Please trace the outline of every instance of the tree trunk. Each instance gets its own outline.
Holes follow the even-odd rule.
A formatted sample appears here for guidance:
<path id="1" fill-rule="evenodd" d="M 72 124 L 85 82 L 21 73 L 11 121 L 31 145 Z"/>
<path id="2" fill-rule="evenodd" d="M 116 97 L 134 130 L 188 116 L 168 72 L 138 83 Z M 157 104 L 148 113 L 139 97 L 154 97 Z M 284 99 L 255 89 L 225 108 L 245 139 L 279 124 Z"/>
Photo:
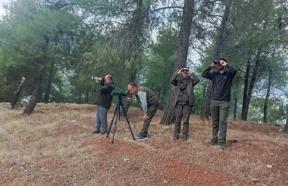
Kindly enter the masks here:
<path id="1" fill-rule="evenodd" d="M 50 93 L 52 84 L 53 75 L 54 71 L 54 67 L 55 63 L 53 59 L 52 60 L 50 67 L 48 79 L 48 83 L 46 89 L 44 98 L 44 102 L 47 103 L 49 102 Z"/>
<path id="2" fill-rule="evenodd" d="M 88 103 L 89 101 L 89 94 L 88 90 L 85 94 L 85 103 Z"/>
<path id="3" fill-rule="evenodd" d="M 245 73 L 244 80 L 244 86 L 243 97 L 242 108 L 242 112 L 241 119 L 244 120 L 245 116 L 244 118 L 245 114 L 247 117 L 247 115 L 246 111 L 248 110 L 247 95 L 249 83 L 250 72 L 251 68 L 251 63 L 250 59 L 248 59 Z M 247 121 L 247 118 L 246 119 Z"/>
<path id="4" fill-rule="evenodd" d="M 264 103 L 263 114 L 263 123 L 267 123 L 267 117 L 268 103 L 270 95 L 270 93 L 272 82 L 272 71 L 270 68 L 269 71 L 268 80 L 267 91 Z"/>
<path id="5" fill-rule="evenodd" d="M 286 126 L 285 124 L 283 132 L 288 133 L 288 104 L 286 107 Z"/>
<path id="6" fill-rule="evenodd" d="M 231 7 L 232 3 L 232 0 L 226 0 L 225 3 L 225 8 L 223 16 L 221 23 L 215 43 L 214 51 L 213 55 L 213 59 L 217 59 L 220 58 L 222 49 L 223 49 L 225 41 L 225 36 L 227 29 L 227 24 L 229 17 Z M 204 101 L 202 105 L 202 108 L 203 112 L 201 112 L 201 118 L 204 119 L 209 119 L 210 113 L 211 91 L 212 93 L 212 82 L 209 80 L 207 84 L 207 88 L 208 87 L 206 92 Z"/>
<path id="7" fill-rule="evenodd" d="M 233 117 L 235 121 L 237 118 L 237 110 L 238 98 L 236 98 L 238 97 L 234 98 L 234 108 Z"/>
<path id="8" fill-rule="evenodd" d="M 189 38 L 191 33 L 192 21 L 194 12 L 194 0 L 184 0 L 183 14 L 178 39 L 176 52 L 176 56 L 175 71 L 177 71 L 181 68 L 186 66 L 186 62 L 188 53 L 189 45 Z M 175 99 L 174 96 L 175 93 L 174 86 L 171 86 L 167 110 L 165 111 L 162 120 L 159 122 L 162 124 L 168 125 L 172 123 L 175 117 L 174 109 L 174 105 L 172 105 L 172 101 L 171 100 Z"/>
<path id="9" fill-rule="evenodd" d="M 32 113 L 33 112 L 35 107 L 37 103 L 41 98 L 42 92 L 41 87 L 43 75 L 43 71 L 41 71 L 39 76 L 35 78 L 34 88 L 32 93 L 31 98 L 29 101 L 29 102 L 25 107 L 24 112 L 23 110 L 23 114 L 28 114 L 28 115 Z"/>
<path id="10" fill-rule="evenodd" d="M 248 88 L 246 94 L 244 91 L 245 96 L 243 96 L 243 100 L 242 115 L 241 119 L 247 121 L 249 108 L 250 103 L 253 91 L 257 76 L 258 70 L 260 64 L 260 60 L 261 50 L 258 50 L 255 60 L 255 65 L 253 70 L 251 79 L 249 84 L 249 73 L 248 76 Z M 245 85 L 246 83 L 246 74 L 245 76 Z M 244 86 L 244 90 L 245 92 L 245 88 Z M 247 70 L 246 73 L 247 75 Z M 244 99 L 245 97 L 245 101 Z M 249 70 L 250 72 L 250 69 Z"/>
<path id="11" fill-rule="evenodd" d="M 145 42 L 144 29 L 146 24 L 147 25 L 148 25 L 149 19 L 149 9 L 150 3 L 142 0 L 138 0 L 137 3 L 136 8 L 134 11 L 131 19 L 127 29 L 130 33 L 126 39 L 125 42 L 128 46 L 123 49 L 129 51 L 128 56 L 124 57 L 130 61 L 131 65 L 128 70 L 129 72 L 128 82 L 135 82 L 139 68 L 139 64 L 140 64 L 137 58 L 139 58 L 142 52 L 142 47 Z M 124 101 L 124 108 L 127 113 L 131 103 L 130 102 Z M 132 97 L 131 95 L 128 96 Z"/>
<path id="12" fill-rule="evenodd" d="M 23 85 L 25 81 L 25 79 L 26 78 L 22 77 L 21 81 L 17 89 L 15 97 L 11 103 L 12 110 L 13 109 L 14 109 L 18 101 L 19 101 L 20 95 L 22 91 Z"/>
<path id="13" fill-rule="evenodd" d="M 82 94 L 81 90 L 79 90 L 78 99 L 78 103 L 81 103 L 82 99 Z"/>
<path id="14" fill-rule="evenodd" d="M 212 86 L 212 82 L 210 81 L 208 81 L 205 87 L 203 95 L 203 101 L 201 109 L 201 119 L 204 120 L 208 120 L 210 115 L 210 104 L 211 96 Z"/>

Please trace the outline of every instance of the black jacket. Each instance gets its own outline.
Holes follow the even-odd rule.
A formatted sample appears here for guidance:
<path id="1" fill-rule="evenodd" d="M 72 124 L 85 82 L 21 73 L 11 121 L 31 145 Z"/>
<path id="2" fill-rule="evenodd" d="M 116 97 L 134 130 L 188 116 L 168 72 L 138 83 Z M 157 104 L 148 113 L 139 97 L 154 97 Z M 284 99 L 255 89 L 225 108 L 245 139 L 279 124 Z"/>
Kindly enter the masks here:
<path id="1" fill-rule="evenodd" d="M 208 67 L 202 74 L 203 77 L 211 80 L 212 82 L 212 93 L 211 98 L 212 100 L 225 101 L 230 101 L 231 97 L 231 91 L 232 83 L 233 79 L 237 72 L 238 71 L 229 65 L 228 64 L 225 68 L 223 73 L 219 73 L 221 72 L 219 70 L 212 67 Z"/>
<path id="2" fill-rule="evenodd" d="M 107 109 L 109 109 L 111 106 L 112 101 L 113 97 L 111 94 L 114 89 L 113 84 L 104 84 L 104 81 L 101 81 L 99 84 L 97 89 L 96 90 L 96 105 L 103 107 Z"/>

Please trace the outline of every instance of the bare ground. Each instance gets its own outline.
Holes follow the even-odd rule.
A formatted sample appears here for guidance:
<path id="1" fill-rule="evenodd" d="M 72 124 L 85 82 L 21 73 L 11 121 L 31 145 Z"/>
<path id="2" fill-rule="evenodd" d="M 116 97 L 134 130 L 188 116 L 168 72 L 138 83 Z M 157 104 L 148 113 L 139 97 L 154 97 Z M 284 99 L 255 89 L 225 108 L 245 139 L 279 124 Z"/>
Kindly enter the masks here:
<path id="1" fill-rule="evenodd" d="M 38 104 L 35 113 L 30 116 L 23 116 L 20 109 L 15 111 L 8 109 L 8 104 L 1 103 L 0 108 L 0 185 L 142 185 L 251 185 L 288 185 L 288 134 L 279 133 L 279 128 L 271 125 L 263 125 L 234 121 L 229 122 L 228 136 L 229 146 L 226 150 L 219 150 L 206 145 L 210 138 L 211 128 L 209 123 L 201 121 L 198 116 L 193 116 L 190 121 L 190 139 L 186 142 L 172 140 L 172 126 L 164 126 L 158 124 L 162 114 L 160 111 L 154 119 L 150 128 L 150 139 L 143 142 L 136 142 L 132 140 L 126 122 L 120 122 L 117 129 L 115 142 L 112 146 L 110 139 L 103 136 L 90 134 L 94 130 L 95 114 L 95 106 L 91 105 L 61 104 Z M 135 134 L 142 128 L 141 112 L 132 108 L 129 112 L 129 118 Z"/>

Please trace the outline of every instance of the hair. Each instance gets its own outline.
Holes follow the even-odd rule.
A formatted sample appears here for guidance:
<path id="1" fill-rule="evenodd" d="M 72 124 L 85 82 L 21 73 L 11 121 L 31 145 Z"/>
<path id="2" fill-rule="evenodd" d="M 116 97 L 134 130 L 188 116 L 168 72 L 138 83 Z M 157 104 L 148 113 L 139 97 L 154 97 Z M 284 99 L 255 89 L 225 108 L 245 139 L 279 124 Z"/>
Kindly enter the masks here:
<path id="1" fill-rule="evenodd" d="M 222 60 L 226 62 L 227 64 L 227 59 L 223 57 L 222 57 L 217 60 Z"/>
<path id="2" fill-rule="evenodd" d="M 135 82 L 131 82 L 127 84 L 131 86 L 134 87 L 138 87 L 138 86 Z"/>

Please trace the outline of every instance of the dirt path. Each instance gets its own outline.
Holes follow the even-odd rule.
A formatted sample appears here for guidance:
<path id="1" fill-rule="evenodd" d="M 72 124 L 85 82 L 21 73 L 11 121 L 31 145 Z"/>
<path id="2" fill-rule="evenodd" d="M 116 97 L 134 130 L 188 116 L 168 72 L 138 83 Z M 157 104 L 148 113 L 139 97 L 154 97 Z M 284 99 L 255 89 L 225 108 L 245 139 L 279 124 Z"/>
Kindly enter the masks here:
<path id="1" fill-rule="evenodd" d="M 0 185 L 26 185 L 32 183 L 36 185 L 153 185 L 261 185 L 288 185 L 288 163 L 288 144 L 287 135 L 278 133 L 278 128 L 273 126 L 239 125 L 236 121 L 229 125 L 229 148 L 223 151 L 208 147 L 206 143 L 210 136 L 210 125 L 204 123 L 197 117 L 191 117 L 190 138 L 187 142 L 171 140 L 172 127 L 158 125 L 161 113 L 156 117 L 151 126 L 151 138 L 144 142 L 136 142 L 132 140 L 125 123 L 120 123 L 116 135 L 115 144 L 111 144 L 109 139 L 104 136 L 91 134 L 94 127 L 94 106 L 88 105 L 48 104 L 50 105 L 39 105 L 35 113 L 30 117 L 21 116 L 20 111 L 11 111 L 7 109 L 1 109 L 0 115 L 2 119 L 0 125 Z M 142 128 L 141 115 L 137 110 L 130 110 L 129 117 L 134 133 Z"/>

